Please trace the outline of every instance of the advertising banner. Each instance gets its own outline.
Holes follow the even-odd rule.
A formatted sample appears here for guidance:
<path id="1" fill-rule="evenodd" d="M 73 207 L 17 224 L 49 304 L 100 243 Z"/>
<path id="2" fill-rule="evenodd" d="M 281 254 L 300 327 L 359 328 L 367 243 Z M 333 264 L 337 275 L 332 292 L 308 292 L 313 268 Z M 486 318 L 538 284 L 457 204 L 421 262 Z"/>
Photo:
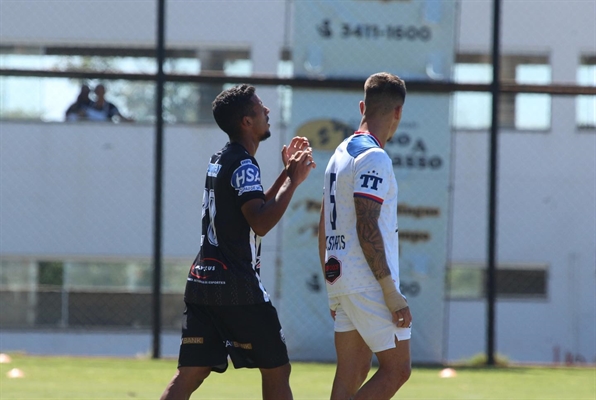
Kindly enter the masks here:
<path id="1" fill-rule="evenodd" d="M 399 189 L 398 221 L 399 225 L 401 290 L 408 299 L 414 319 L 411 345 L 413 362 L 438 363 L 443 359 L 444 327 L 444 287 L 447 258 L 451 147 L 450 98 L 449 94 L 430 94 L 408 93 L 401 123 L 393 139 L 384 147 L 393 162 Z M 456 2 L 420 1 L 295 1 L 294 67 L 296 76 L 346 77 L 366 79 L 372 73 L 386 71 L 407 79 L 446 79 L 450 77 L 454 54 Z M 317 251 L 317 233 L 325 167 L 336 146 L 358 128 L 361 119 L 358 104 L 363 98 L 363 91 L 294 89 L 292 97 L 292 115 L 287 140 L 296 135 L 308 137 L 314 150 L 314 158 L 318 165 L 298 191 L 283 220 L 283 246 L 280 292 L 282 305 L 280 313 L 292 359 L 334 360 L 335 356 L 333 344 L 333 323 L 329 313 L 326 290 Z"/>

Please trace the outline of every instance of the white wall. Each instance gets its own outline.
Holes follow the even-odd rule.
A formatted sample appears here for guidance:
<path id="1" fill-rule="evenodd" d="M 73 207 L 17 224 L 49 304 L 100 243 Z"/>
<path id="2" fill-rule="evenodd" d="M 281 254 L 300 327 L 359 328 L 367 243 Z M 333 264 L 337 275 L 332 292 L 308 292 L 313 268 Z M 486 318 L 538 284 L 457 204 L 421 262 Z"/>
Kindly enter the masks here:
<path id="1" fill-rule="evenodd" d="M 529 132 L 503 131 L 500 136 L 498 184 L 498 263 L 535 263 L 548 265 L 548 294 L 545 300 L 498 301 L 496 325 L 497 352 L 515 361 L 553 362 L 555 347 L 559 346 L 562 358 L 567 352 L 591 362 L 596 362 L 596 137 L 594 131 L 582 132 L 575 129 L 575 97 L 552 97 L 552 126 L 548 132 Z M 596 8 L 593 2 L 564 1 L 544 2 L 511 1 L 504 1 L 502 20 L 502 52 L 512 54 L 550 54 L 553 83 L 575 83 L 580 53 L 596 54 Z M 456 132 L 454 168 L 453 238 L 452 259 L 457 262 L 485 262 L 487 246 L 488 133 Z M 449 329 L 448 359 L 457 361 L 485 351 L 486 304 L 482 301 L 453 301 L 448 304 L 450 315 L 447 322 Z M 459 52 L 490 52 L 492 8 L 491 2 L 462 1 Z"/>
<path id="2" fill-rule="evenodd" d="M 596 151 L 596 135 L 577 132 L 560 126 L 555 115 L 552 131 L 548 133 L 523 133 L 503 132 L 500 138 L 497 253 L 498 263 L 508 264 L 546 264 L 548 268 L 547 298 L 543 300 L 499 301 L 497 305 L 497 351 L 514 360 L 547 362 L 552 360 L 554 346 L 593 361 L 595 354 L 595 327 L 596 313 L 595 270 L 596 216 L 595 197 L 596 168 L 594 162 Z M 487 133 L 457 133 L 456 138 L 452 259 L 458 262 L 483 262 L 486 256 L 487 206 Z M 473 346 L 479 336 L 484 338 L 486 305 L 480 301 L 452 301 L 450 305 L 448 359 L 461 359 L 484 351 L 484 340 Z"/>

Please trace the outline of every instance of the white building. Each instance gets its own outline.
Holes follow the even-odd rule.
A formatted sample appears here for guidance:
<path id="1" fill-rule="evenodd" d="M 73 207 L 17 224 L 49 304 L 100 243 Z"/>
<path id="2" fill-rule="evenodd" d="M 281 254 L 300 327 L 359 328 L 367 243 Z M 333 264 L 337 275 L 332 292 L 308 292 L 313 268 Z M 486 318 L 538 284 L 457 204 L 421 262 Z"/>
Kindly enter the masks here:
<path id="1" fill-rule="evenodd" d="M 136 124 L 64 123 L 56 121 L 76 96 L 78 88 L 70 80 L 1 77 L 0 145 L 0 291 L 3 304 L 18 297 L 20 306 L 3 312 L 0 351 L 26 350 L 33 353 L 132 354 L 149 350 L 149 331 L 134 334 L 111 331 L 117 343 L 103 348 L 100 338 L 107 338 L 87 326 L 85 331 L 56 329 L 73 325 L 73 309 L 56 316 L 45 314 L 35 289 L 44 282 L 39 262 L 63 261 L 62 296 L 68 295 L 68 288 L 147 292 L 152 240 L 154 127 L 140 115 Z M 528 94 L 503 98 L 499 155 L 498 263 L 501 270 L 496 321 L 496 351 L 516 362 L 596 362 L 596 99 Z M 482 296 L 482 273 L 487 251 L 488 134 L 490 95 L 466 93 L 454 95 L 452 179 L 453 185 L 450 237 L 451 288 L 446 297 L 443 361 L 459 361 L 485 351 L 485 302 Z M 83 49 L 103 49 L 105 56 L 115 56 L 114 49 L 125 48 L 132 52 L 118 64 L 125 70 L 152 71 L 145 53 L 131 51 L 155 46 L 155 5 L 153 1 L 122 1 L 112 4 L 80 1 L 54 2 L 0 0 L 1 68 L 46 68 Z M 284 65 L 293 43 L 292 1 L 246 2 L 168 1 L 166 45 L 181 54 L 183 72 L 217 69 L 275 75 Z M 503 78 L 523 83 L 596 85 L 596 8 L 593 1 L 519 2 L 503 1 L 502 30 Z M 216 126 L 199 117 L 197 123 L 165 125 L 164 257 L 166 266 L 164 285 L 166 293 L 180 293 L 187 267 L 197 253 L 204 168 L 208 158 L 226 139 Z M 455 78 L 460 81 L 491 79 L 486 59 L 491 51 L 492 2 L 460 1 Z M 293 262 L 283 257 L 281 226 L 264 238 L 263 278 L 282 314 L 291 308 L 280 289 L 284 263 Z M 277 151 L 290 134 L 282 123 L 257 152 L 265 183 L 272 182 L 281 167 Z M 288 92 L 274 87 L 258 87 L 259 95 L 271 109 L 272 121 L 288 118 L 281 104 Z M 178 331 L 170 330 L 162 340 L 165 355 L 177 355 Z M 115 283 L 95 268 L 99 264 L 107 271 L 126 271 Z M 203 88 L 199 104 L 209 104 L 215 89 Z M 32 48 L 53 50 L 44 57 L 33 57 Z M 14 118 L 21 112 L 38 116 L 38 121 Z M 37 344 L 41 335 L 53 345 L 42 348 Z M 316 330 L 322 323 L 314 319 L 308 329 Z M 69 335 L 78 335 L 79 350 Z M 48 90 L 62 88 L 61 97 Z"/>

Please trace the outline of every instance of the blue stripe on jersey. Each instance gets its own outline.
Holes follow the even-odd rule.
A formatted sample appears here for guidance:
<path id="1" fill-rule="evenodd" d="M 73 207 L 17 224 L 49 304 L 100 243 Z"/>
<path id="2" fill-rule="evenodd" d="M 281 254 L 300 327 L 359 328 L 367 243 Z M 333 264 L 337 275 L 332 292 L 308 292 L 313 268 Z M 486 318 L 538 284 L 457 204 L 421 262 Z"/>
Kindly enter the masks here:
<path id="1" fill-rule="evenodd" d="M 372 135 L 366 134 L 357 134 L 352 137 L 347 146 L 347 150 L 350 155 L 354 158 L 368 150 L 372 148 L 378 148 L 380 147 L 378 143 Z"/>

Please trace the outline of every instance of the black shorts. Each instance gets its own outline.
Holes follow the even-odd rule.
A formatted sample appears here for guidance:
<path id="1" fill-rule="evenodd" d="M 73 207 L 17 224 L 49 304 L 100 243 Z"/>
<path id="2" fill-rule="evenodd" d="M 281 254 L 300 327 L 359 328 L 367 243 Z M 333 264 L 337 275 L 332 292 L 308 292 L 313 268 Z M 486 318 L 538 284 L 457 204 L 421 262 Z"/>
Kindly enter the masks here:
<path id="1" fill-rule="evenodd" d="M 236 368 L 275 368 L 287 364 L 289 360 L 285 340 L 276 310 L 270 302 L 260 304 L 232 306 L 211 306 L 186 303 L 182 329 L 182 338 L 178 363 L 178 367 L 201 366 L 210 366 L 214 372 L 224 372 L 228 367 L 228 354 Z"/>

